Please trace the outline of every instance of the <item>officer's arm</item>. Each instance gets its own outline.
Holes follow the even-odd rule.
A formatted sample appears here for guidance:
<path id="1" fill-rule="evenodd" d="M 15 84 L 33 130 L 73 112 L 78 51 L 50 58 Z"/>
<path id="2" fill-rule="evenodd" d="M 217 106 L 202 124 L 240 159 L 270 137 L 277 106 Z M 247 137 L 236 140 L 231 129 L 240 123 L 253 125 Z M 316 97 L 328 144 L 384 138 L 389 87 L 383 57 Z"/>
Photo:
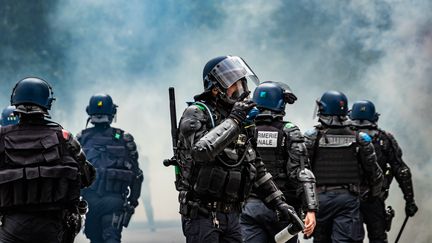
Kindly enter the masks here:
<path id="1" fill-rule="evenodd" d="M 298 233 L 304 229 L 304 225 L 301 219 L 297 215 L 293 207 L 287 204 L 284 197 L 282 192 L 278 189 L 271 176 L 266 170 L 264 164 L 261 159 L 257 157 L 254 163 L 256 170 L 256 180 L 253 186 L 253 189 L 256 194 L 264 203 L 267 207 L 274 210 L 278 212 L 278 216 L 279 220 L 288 220 L 296 230 Z"/>
<path id="2" fill-rule="evenodd" d="M 304 138 L 301 133 L 298 127 L 293 125 L 291 126 L 285 126 L 284 131 L 287 137 L 287 145 L 289 157 L 287 163 L 287 170 L 289 174 L 291 181 L 296 181 L 299 185 L 299 191 L 303 199 L 303 203 L 306 207 L 306 211 L 316 211 L 318 208 L 318 201 L 316 197 L 315 182 L 315 177 L 310 169 L 309 160 L 307 154 L 307 150 L 305 145 Z"/>
<path id="3" fill-rule="evenodd" d="M 77 162 L 79 166 L 80 173 L 81 179 L 81 187 L 83 188 L 87 187 L 91 185 L 95 179 L 96 173 L 96 171 L 92 164 L 88 161 L 87 160 L 79 142 L 68 132 L 64 130 L 63 129 L 63 134 L 66 141 L 67 147 L 70 153 Z"/>
<path id="4" fill-rule="evenodd" d="M 390 152 L 388 153 L 389 159 L 389 163 L 391 167 L 393 173 L 404 195 L 404 199 L 408 202 L 414 201 L 414 196 L 413 187 L 410 169 L 404 162 L 402 159 L 402 151 L 393 135 L 386 132 L 385 134 L 389 140 L 390 144 Z"/>
<path id="5" fill-rule="evenodd" d="M 204 162 L 214 160 L 217 155 L 228 145 L 235 140 L 241 130 L 238 125 L 234 120 L 229 118 L 225 120 L 220 124 L 213 128 L 206 134 L 206 124 L 207 118 L 205 112 L 195 105 L 191 105 L 184 112 L 179 125 L 180 133 L 180 138 L 184 139 L 187 147 L 191 148 L 192 156 L 195 161 L 200 162 Z"/>
<path id="6" fill-rule="evenodd" d="M 256 169 L 256 179 L 253 185 L 253 190 L 257 195 L 268 207 L 272 209 L 276 209 L 278 205 L 283 203 L 285 200 L 282 192 L 278 188 L 274 182 L 270 173 L 268 173 L 263 162 L 262 162 L 261 158 L 257 157 L 254 162 L 254 166 Z"/>
<path id="7" fill-rule="evenodd" d="M 130 133 L 125 133 L 123 137 L 126 143 L 126 147 L 128 151 L 129 155 L 129 159 L 132 166 L 131 170 L 133 171 L 134 175 L 133 179 L 130 185 L 130 194 L 128 198 L 129 203 L 135 208 L 138 204 L 138 200 L 140 196 L 141 192 L 141 189 L 144 178 L 142 170 L 139 168 L 137 147 L 133 137 Z"/>
<path id="8" fill-rule="evenodd" d="M 377 196 L 381 193 L 382 189 L 383 179 L 384 179 L 382 170 L 381 169 L 377 162 L 377 159 L 373 145 L 371 142 L 371 138 L 367 133 L 359 132 L 357 138 L 357 142 L 359 145 L 359 153 L 362 167 L 365 173 L 366 178 L 369 184 L 371 196 Z"/>

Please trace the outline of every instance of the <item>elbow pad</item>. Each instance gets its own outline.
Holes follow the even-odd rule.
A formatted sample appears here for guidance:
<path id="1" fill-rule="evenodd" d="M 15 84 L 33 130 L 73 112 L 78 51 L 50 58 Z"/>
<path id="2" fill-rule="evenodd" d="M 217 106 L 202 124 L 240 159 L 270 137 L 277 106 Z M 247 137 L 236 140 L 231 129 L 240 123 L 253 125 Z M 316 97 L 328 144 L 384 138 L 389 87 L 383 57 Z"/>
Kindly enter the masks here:
<path id="1" fill-rule="evenodd" d="M 192 157 L 196 160 L 201 162 L 214 160 L 216 156 L 220 153 L 230 144 L 235 140 L 240 132 L 240 129 L 237 123 L 232 119 L 226 119 L 220 124 L 211 130 L 204 136 L 198 141 L 192 149 Z"/>
<path id="2" fill-rule="evenodd" d="M 298 179 L 301 184 L 302 182 L 306 203 L 307 203 L 307 207 L 309 210 L 316 211 L 318 208 L 319 203 L 316 194 L 316 182 L 314 174 L 310 170 L 306 168 L 300 171 L 299 170 Z"/>
<path id="3" fill-rule="evenodd" d="M 276 205 L 282 197 L 283 199 L 283 194 L 277 187 L 272 178 L 271 174 L 270 174 L 266 172 L 263 176 L 259 177 L 254 184 L 254 190 L 257 195 L 264 203 L 264 204 L 270 208 L 275 209 Z"/>

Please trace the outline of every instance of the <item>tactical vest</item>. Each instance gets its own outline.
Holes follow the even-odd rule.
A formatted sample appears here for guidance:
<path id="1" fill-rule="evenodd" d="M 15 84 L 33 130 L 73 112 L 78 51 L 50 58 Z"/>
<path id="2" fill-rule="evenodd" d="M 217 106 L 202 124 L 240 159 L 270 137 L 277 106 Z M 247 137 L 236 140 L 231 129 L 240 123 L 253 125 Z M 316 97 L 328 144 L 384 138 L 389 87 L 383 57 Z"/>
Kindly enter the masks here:
<path id="1" fill-rule="evenodd" d="M 84 192 L 91 191 L 95 191 L 101 196 L 107 193 L 123 194 L 128 192 L 128 188 L 134 178 L 134 174 L 131 170 L 132 166 L 129 160 L 129 152 L 123 137 L 124 132 L 120 129 L 109 127 L 105 129 L 94 128 L 84 129 L 79 140 L 88 159 L 96 169 L 97 172 L 95 181 L 89 189 L 84 190 Z"/>
<path id="2" fill-rule="evenodd" d="M 196 165 L 193 169 L 197 173 L 190 178 L 193 186 L 193 190 L 197 197 L 202 201 L 212 202 L 214 201 L 230 203 L 235 203 L 244 201 L 249 194 L 256 176 L 256 169 L 252 163 L 255 159 L 256 155 L 250 143 L 246 143 L 246 149 L 239 150 L 227 148 L 213 161 L 204 164 Z"/>
<path id="3" fill-rule="evenodd" d="M 284 124 L 283 122 L 274 122 L 272 123 L 257 123 L 256 132 L 257 146 L 257 150 L 266 167 L 267 171 L 271 174 L 278 186 L 281 191 L 285 186 L 284 182 L 288 179 L 286 168 L 286 161 L 288 157 L 287 149 L 286 144 L 286 138 L 285 134 L 283 130 Z"/>
<path id="4" fill-rule="evenodd" d="M 256 169 L 253 163 L 256 157 L 255 152 L 249 140 L 248 133 L 244 130 L 233 143 L 228 146 L 216 157 L 214 161 L 209 161 L 205 163 L 197 163 L 193 161 L 190 148 L 188 149 L 190 141 L 186 140 L 180 140 L 179 143 L 178 155 L 180 159 L 182 183 L 182 187 L 188 191 L 188 199 L 191 200 L 204 202 L 214 202 L 237 203 L 243 201 L 249 195 L 256 176 Z M 202 127 L 197 133 L 204 133 L 214 127 L 222 121 L 225 116 L 203 103 L 199 102 L 189 103 L 196 106 L 205 113 L 202 119 L 207 121 L 205 127 Z"/>
<path id="5" fill-rule="evenodd" d="M 319 130 L 319 133 L 315 142 L 315 154 L 312 163 L 312 168 L 315 175 L 316 176 L 317 186 L 327 185 L 327 186 L 356 184 L 357 186 L 360 182 L 360 167 L 358 162 L 357 153 L 356 134 L 348 128 L 336 128 L 338 129 Z"/>
<path id="6" fill-rule="evenodd" d="M 78 164 L 70 154 L 67 147 L 65 138 L 63 136 L 62 129 L 57 125 L 31 125 L 22 124 L 4 127 L 1 127 L 0 144 L 0 211 L 8 211 L 16 209 L 20 211 L 33 211 L 58 209 L 67 207 L 78 201 L 80 194 L 80 183 L 78 173 Z"/>
<path id="7" fill-rule="evenodd" d="M 274 181 L 279 189 L 283 192 L 288 203 L 296 207 L 301 203 L 296 195 L 296 183 L 291 181 L 287 173 L 287 162 L 288 158 L 287 137 L 283 129 L 286 123 L 281 121 L 267 122 L 256 121 L 256 128 L 257 150 L 267 170 L 272 176 Z"/>

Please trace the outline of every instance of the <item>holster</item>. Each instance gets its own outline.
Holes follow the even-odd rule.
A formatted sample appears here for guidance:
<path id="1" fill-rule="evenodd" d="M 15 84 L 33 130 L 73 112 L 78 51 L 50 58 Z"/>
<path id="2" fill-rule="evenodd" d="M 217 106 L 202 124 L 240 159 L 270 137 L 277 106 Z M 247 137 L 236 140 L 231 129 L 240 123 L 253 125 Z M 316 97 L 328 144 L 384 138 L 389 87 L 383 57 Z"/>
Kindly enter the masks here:
<path id="1" fill-rule="evenodd" d="M 395 211 L 394 210 L 391 206 L 387 206 L 385 212 L 385 231 L 388 232 L 392 229 L 391 228 L 392 221 L 395 215 Z"/>
<path id="2" fill-rule="evenodd" d="M 64 224 L 64 231 L 62 239 L 62 243 L 73 243 L 76 236 L 79 232 L 81 229 L 82 224 L 82 220 L 81 215 L 77 212 L 72 212 L 68 210 L 65 211 Z"/>

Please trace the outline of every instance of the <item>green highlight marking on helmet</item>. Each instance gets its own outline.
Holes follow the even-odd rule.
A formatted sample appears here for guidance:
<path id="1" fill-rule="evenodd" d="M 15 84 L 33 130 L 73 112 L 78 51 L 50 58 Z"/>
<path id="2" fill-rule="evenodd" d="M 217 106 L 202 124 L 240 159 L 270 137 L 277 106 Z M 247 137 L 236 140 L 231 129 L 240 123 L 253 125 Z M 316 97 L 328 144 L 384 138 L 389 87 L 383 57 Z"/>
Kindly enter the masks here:
<path id="1" fill-rule="evenodd" d="M 296 126 L 292 123 L 290 122 L 287 122 L 284 127 L 287 128 L 292 128 Z"/>
<path id="2" fill-rule="evenodd" d="M 117 133 L 113 136 L 117 139 L 120 139 L 121 135 L 118 133 Z"/>
<path id="3" fill-rule="evenodd" d="M 265 98 L 267 94 L 267 92 L 265 91 L 261 91 L 259 95 L 261 99 L 262 98 Z"/>

